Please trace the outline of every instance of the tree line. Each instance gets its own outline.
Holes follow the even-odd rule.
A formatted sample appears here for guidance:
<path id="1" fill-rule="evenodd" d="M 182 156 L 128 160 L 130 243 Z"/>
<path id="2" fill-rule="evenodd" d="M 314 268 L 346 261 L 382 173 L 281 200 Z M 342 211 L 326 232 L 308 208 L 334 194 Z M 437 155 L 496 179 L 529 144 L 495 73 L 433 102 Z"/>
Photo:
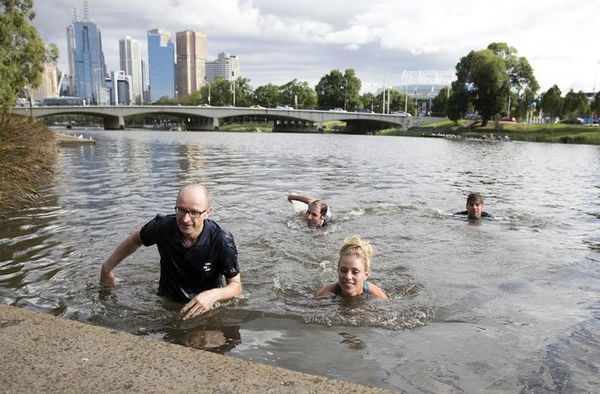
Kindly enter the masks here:
<path id="1" fill-rule="evenodd" d="M 241 77 L 231 82 L 220 77 L 189 95 L 177 98 L 162 97 L 154 104 L 161 105 L 211 105 L 215 106 L 232 105 L 244 107 L 257 106 L 272 108 L 279 105 L 302 109 L 333 109 L 337 108 L 350 111 L 366 108 L 378 112 L 383 112 L 383 92 L 376 95 L 369 93 L 360 93 L 362 82 L 357 76 L 354 69 L 347 69 L 342 73 L 339 69 L 334 69 L 320 79 L 314 90 L 307 82 L 294 79 L 282 85 L 278 85 L 270 83 L 253 89 L 248 78 Z M 391 89 L 386 95 L 389 105 L 390 112 L 408 107 L 408 111 L 414 111 L 415 104 L 403 94 Z"/>
<path id="2" fill-rule="evenodd" d="M 501 116 L 508 116 L 525 119 L 528 114 L 558 118 L 571 118 L 579 116 L 587 116 L 591 113 L 600 113 L 600 94 L 596 94 L 590 105 L 585 92 L 570 90 L 563 98 L 559 88 L 555 85 L 540 95 L 537 94 L 539 87 L 532 68 L 525 57 L 519 57 L 516 49 L 504 43 L 491 43 L 485 50 L 473 51 L 461 58 L 456 67 L 456 79 L 449 87 L 442 89 L 433 101 L 433 109 L 447 116 L 452 120 L 464 118 L 467 113 L 476 111 L 481 117 L 484 127 L 488 120 Z"/>

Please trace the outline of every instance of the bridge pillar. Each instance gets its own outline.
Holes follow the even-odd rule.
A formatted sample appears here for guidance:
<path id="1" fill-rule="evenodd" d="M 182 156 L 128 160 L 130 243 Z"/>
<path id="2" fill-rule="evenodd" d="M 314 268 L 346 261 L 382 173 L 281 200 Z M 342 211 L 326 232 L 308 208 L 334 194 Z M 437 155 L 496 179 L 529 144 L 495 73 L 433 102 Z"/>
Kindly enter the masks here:
<path id="1" fill-rule="evenodd" d="M 205 130 L 203 131 L 212 130 L 219 130 L 219 122 L 218 118 L 213 118 L 198 117 L 194 118 L 189 118 L 189 121 L 185 120 L 187 130 Z"/>
<path id="2" fill-rule="evenodd" d="M 125 124 L 124 117 L 122 116 L 106 116 L 108 117 L 104 117 L 104 129 L 107 130 L 122 130 L 125 128 Z"/>

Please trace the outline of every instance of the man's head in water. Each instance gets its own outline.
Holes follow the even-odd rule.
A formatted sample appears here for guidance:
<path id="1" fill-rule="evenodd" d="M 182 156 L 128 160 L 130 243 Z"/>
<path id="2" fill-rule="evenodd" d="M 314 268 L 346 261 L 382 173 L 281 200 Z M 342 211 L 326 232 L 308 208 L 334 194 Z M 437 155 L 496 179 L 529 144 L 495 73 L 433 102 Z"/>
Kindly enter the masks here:
<path id="1" fill-rule="evenodd" d="M 307 225 L 313 227 L 322 227 L 325 223 L 328 207 L 324 200 L 315 200 L 308 204 L 308 208 L 306 214 Z"/>
<path id="2" fill-rule="evenodd" d="M 467 196 L 466 208 L 469 219 L 477 219 L 481 218 L 481 216 L 484 210 L 484 198 L 481 194 L 477 193 L 472 193 Z"/>

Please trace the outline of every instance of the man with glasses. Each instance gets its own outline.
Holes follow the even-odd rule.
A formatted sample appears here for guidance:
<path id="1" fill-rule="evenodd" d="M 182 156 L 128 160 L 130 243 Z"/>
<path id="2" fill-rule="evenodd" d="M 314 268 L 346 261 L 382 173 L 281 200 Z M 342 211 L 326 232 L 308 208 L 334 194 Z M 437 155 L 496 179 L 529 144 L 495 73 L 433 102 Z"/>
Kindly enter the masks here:
<path id="1" fill-rule="evenodd" d="M 167 215 L 158 215 L 139 230 L 128 236 L 102 265 L 100 279 L 101 284 L 114 287 L 118 282 L 112 271 L 117 265 L 143 245 L 148 246 L 156 244 L 159 252 L 161 269 L 158 294 L 178 302 L 186 302 L 181 311 L 184 320 L 191 318 L 210 310 L 216 301 L 223 301 L 241 295 L 241 282 L 237 258 L 237 251 L 232 234 L 207 217 L 211 214 L 210 197 L 207 189 L 201 184 L 188 184 L 180 190 L 176 199 L 175 214 Z M 222 283 L 225 276 L 226 284 Z"/>

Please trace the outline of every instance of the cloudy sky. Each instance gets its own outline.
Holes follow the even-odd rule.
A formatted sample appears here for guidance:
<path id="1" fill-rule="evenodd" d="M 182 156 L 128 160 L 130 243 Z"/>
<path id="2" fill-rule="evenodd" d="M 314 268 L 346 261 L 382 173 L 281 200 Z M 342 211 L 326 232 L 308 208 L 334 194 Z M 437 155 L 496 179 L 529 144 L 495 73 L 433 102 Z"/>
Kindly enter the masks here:
<path id="1" fill-rule="evenodd" d="M 160 28 L 174 32 L 190 29 L 205 32 L 208 37 L 208 57 L 211 61 L 221 52 L 239 55 L 242 76 L 251 79 L 251 85 L 255 87 L 268 83 L 282 84 L 295 78 L 314 84 L 332 69 L 354 68 L 363 83 L 363 91 L 374 91 L 384 83 L 395 85 L 400 83 L 403 72 L 425 70 L 452 71 L 459 60 L 471 50 L 484 49 L 490 42 L 506 42 L 528 59 L 543 90 L 557 84 L 564 93 L 570 89 L 589 91 L 600 89 L 600 53 L 598 49 L 597 15 L 600 8 L 596 0 L 465 0 L 461 1 L 437 0 L 422 1 L 390 0 L 298 0 L 88 0 L 90 16 L 102 29 L 103 47 L 108 70 L 118 69 L 118 40 L 128 34 L 139 41 L 146 58 L 146 30 Z M 67 71 L 66 40 L 66 26 L 71 22 L 73 5 L 83 14 L 83 0 L 34 0 L 37 16 L 34 22 L 45 41 L 57 44 L 61 51 L 60 67 Z"/>

